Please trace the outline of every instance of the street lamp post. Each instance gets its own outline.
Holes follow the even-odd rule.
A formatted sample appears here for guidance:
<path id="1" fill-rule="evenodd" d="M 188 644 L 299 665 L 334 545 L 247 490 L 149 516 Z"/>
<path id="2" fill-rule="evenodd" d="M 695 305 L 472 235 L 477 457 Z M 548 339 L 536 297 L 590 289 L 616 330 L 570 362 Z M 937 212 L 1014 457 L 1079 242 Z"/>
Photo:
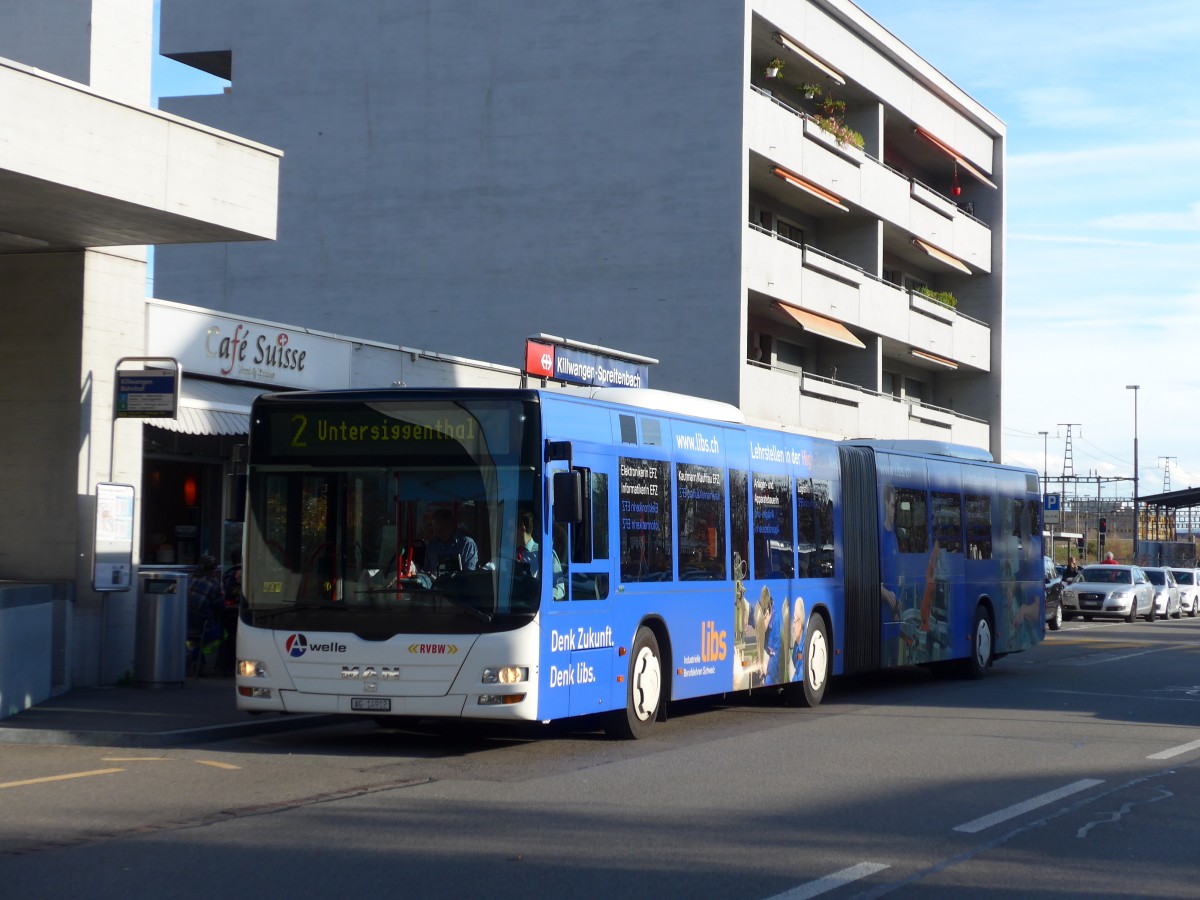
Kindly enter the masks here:
<path id="1" fill-rule="evenodd" d="M 1048 431 L 1039 431 L 1038 433 L 1043 436 L 1044 442 L 1043 481 L 1043 496 L 1048 492 Z"/>
<path id="2" fill-rule="evenodd" d="M 1134 432 L 1133 455 L 1133 523 L 1132 556 L 1131 563 L 1137 564 L 1138 558 L 1139 536 L 1139 507 L 1138 484 L 1138 438 L 1137 415 L 1137 402 L 1139 385 L 1127 385 L 1126 389 L 1134 391 Z"/>

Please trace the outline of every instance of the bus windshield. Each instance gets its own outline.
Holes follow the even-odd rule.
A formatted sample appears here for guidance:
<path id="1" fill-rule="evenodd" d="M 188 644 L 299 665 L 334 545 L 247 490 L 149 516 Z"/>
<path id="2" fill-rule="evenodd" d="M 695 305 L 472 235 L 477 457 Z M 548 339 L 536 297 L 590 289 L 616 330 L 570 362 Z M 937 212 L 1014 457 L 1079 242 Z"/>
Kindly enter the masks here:
<path id="1" fill-rule="evenodd" d="M 510 629 L 530 621 L 540 602 L 540 572 L 515 554 L 518 520 L 522 514 L 540 515 L 537 486 L 537 406 L 522 400 L 452 401 L 444 399 L 368 402 L 343 400 L 287 403 L 263 408 L 252 426 L 253 457 L 243 585 L 250 623 L 259 627 L 353 633 L 377 641 L 402 633 L 471 633 Z"/>

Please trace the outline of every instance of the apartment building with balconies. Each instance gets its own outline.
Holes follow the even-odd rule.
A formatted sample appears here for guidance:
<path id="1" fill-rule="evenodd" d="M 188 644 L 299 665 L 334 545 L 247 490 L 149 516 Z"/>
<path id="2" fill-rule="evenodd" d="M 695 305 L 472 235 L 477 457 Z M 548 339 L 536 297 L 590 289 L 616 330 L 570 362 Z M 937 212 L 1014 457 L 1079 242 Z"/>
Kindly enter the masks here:
<path id="1" fill-rule="evenodd" d="M 877 22 L 847 0 L 612 0 L 603 4 L 423 0 L 346 4 L 323 0 L 163 0 L 161 52 L 230 80 L 224 94 L 163 101 L 164 109 L 284 148 L 278 241 L 270 246 L 219 245 L 159 248 L 155 292 L 161 298 L 517 365 L 527 336 L 546 332 L 657 357 L 651 385 L 735 403 L 751 418 L 826 436 L 924 438 L 985 446 L 1000 458 L 1004 124 Z"/>

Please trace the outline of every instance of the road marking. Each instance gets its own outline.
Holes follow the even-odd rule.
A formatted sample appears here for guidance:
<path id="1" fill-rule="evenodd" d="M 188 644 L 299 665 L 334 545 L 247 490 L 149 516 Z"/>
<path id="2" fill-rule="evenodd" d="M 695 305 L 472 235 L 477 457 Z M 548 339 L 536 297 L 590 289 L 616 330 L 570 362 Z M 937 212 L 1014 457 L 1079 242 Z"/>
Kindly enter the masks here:
<path id="1" fill-rule="evenodd" d="M 1147 759 L 1156 760 L 1165 760 L 1188 752 L 1195 749 L 1200 749 L 1200 740 L 1189 742 L 1148 756 Z"/>
<path id="2" fill-rule="evenodd" d="M 240 770 L 242 767 L 235 765 L 216 761 L 200 760 L 194 760 L 199 764 L 227 770 Z"/>
<path id="3" fill-rule="evenodd" d="M 126 771 L 122 768 L 111 768 L 106 769 L 44 777 L 4 783 L 0 783 L 0 789 L 31 785 L 93 776 L 117 773 Z"/>
<path id="4" fill-rule="evenodd" d="M 806 900 L 837 889 L 888 868 L 888 864 L 868 863 L 859 864 L 836 872 L 817 880 L 800 885 L 785 892 L 775 895 L 767 900 Z"/>
<path id="5" fill-rule="evenodd" d="M 1080 667 L 1107 663 L 1135 658 L 1143 655 L 1177 649 L 1173 647 L 1167 647 L 1144 650 L 1138 652 L 1121 655 L 1106 655 L 1099 658 L 1087 659 L 1073 663 Z"/>
<path id="6" fill-rule="evenodd" d="M 1071 795 L 1102 784 L 1103 780 L 1085 779 L 1036 797 L 956 827 L 952 830 L 957 832 L 976 833 L 1003 822 Z"/>
<path id="7" fill-rule="evenodd" d="M 124 762 L 147 761 L 169 761 L 170 757 L 104 757 L 101 761 L 112 762 Z"/>

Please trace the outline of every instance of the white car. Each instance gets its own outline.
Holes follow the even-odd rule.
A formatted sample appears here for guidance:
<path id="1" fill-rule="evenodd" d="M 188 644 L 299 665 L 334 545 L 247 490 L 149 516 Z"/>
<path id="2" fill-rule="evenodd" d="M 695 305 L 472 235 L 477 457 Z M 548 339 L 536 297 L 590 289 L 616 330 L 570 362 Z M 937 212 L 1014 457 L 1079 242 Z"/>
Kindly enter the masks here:
<path id="1" fill-rule="evenodd" d="M 1181 612 L 1193 617 L 1200 615 L 1200 569 L 1192 568 L 1180 568 L 1172 567 L 1171 571 L 1175 577 L 1180 594 Z"/>
<path id="2" fill-rule="evenodd" d="M 1112 564 L 1096 564 L 1085 567 L 1077 580 L 1065 588 L 1063 596 L 1064 618 L 1068 620 L 1078 615 L 1090 622 L 1095 616 L 1118 616 L 1133 624 L 1140 615 L 1148 621 L 1155 621 L 1154 587 L 1143 570 L 1139 566 Z"/>
<path id="3" fill-rule="evenodd" d="M 1154 585 L 1155 593 L 1155 611 L 1157 616 L 1167 618 L 1181 618 L 1180 593 L 1173 574 L 1168 567 L 1144 567 L 1143 569 L 1150 582 Z"/>

